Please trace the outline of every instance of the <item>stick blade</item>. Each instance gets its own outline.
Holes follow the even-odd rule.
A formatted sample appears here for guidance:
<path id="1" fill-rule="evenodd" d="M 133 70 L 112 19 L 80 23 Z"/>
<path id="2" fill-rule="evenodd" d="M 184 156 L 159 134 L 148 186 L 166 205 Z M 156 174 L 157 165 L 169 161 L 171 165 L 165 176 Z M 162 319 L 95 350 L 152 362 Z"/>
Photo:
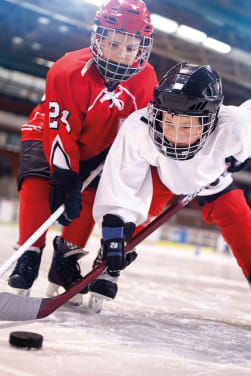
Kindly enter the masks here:
<path id="1" fill-rule="evenodd" d="M 37 319 L 38 313 L 43 299 L 34 297 L 27 297 L 19 295 L 12 294 L 7 292 L 0 292 L 0 320 L 5 321 L 24 321 Z"/>

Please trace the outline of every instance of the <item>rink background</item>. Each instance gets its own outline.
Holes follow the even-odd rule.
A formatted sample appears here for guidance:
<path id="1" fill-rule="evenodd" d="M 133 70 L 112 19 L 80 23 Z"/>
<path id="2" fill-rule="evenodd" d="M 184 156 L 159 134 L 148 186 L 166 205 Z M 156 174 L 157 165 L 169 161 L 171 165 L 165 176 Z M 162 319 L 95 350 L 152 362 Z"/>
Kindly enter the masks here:
<path id="1" fill-rule="evenodd" d="M 29 322 L 0 322 L 0 374 L 21 376 L 54 374 L 62 376 L 77 375 L 108 375 L 143 376 L 163 375 L 180 376 L 185 374 L 190 376 L 219 375 L 250 375 L 251 357 L 251 343 L 250 292 L 245 280 L 231 255 L 203 251 L 198 254 L 195 248 L 152 244 L 148 242 L 138 247 L 139 258 L 123 274 L 120 280 L 118 296 L 114 302 L 107 303 L 100 315 L 90 314 L 87 309 L 87 295 L 81 308 L 74 308 L 66 305 L 45 319 Z M 9 332 L 17 330 L 25 330 L 38 332 L 44 336 L 43 349 L 36 351 L 19 350 L 8 345 Z M 47 275 L 52 249 L 52 239 L 59 231 L 52 230 L 48 235 L 40 273 L 32 292 L 33 296 L 44 297 L 47 284 Z M 12 246 L 17 238 L 17 226 L 1 224 L 0 228 L 1 238 L 1 247 L 0 260 L 1 264 L 13 253 Z M 91 252 L 81 263 L 83 274 L 88 272 L 99 245 L 99 239 L 95 236 L 90 239 L 86 249 Z M 11 291 L 6 284 L 7 274 L 0 282 L 1 291 Z"/>

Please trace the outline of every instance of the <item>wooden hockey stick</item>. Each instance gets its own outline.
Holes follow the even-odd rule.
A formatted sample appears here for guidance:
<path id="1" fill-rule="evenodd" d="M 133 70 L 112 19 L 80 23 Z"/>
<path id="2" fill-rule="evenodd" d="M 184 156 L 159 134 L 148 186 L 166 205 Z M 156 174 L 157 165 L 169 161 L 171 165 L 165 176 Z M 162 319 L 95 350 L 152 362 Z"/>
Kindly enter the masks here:
<path id="1" fill-rule="evenodd" d="M 79 282 L 64 293 L 57 296 L 56 297 L 46 298 L 26 297 L 5 292 L 0 292 L 0 320 L 11 321 L 23 321 L 44 318 L 52 313 L 87 286 L 100 275 L 106 266 L 106 262 L 105 261 L 95 269 L 90 272 Z M 197 195 L 195 193 L 194 195 L 176 196 L 170 200 L 168 208 L 134 237 L 126 246 L 125 252 L 132 250 L 137 245 L 185 206 Z"/>
<path id="2" fill-rule="evenodd" d="M 22 246 L 20 246 L 18 250 L 0 267 L 0 277 L 2 277 L 7 270 L 18 260 L 27 249 L 33 245 L 36 240 L 40 238 L 44 233 L 60 216 L 64 211 L 65 207 L 63 203 L 36 231 L 32 234 L 30 238 L 28 238 Z M 82 189 L 81 191 L 88 187 L 88 186 L 101 172 L 103 168 L 103 163 L 101 163 L 96 169 L 92 171 L 89 177 L 83 182 Z"/>

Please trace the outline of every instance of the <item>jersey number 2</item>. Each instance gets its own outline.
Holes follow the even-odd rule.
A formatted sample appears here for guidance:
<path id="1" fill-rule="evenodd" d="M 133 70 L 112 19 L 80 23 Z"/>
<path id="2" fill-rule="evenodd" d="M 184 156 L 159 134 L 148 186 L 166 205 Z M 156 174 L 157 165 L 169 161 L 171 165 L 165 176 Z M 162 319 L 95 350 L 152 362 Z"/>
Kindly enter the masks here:
<path id="1" fill-rule="evenodd" d="M 59 120 L 64 124 L 68 133 L 72 132 L 71 131 L 71 129 L 70 125 L 67 120 L 70 114 L 70 112 L 66 110 L 62 110 L 62 112 L 59 105 L 57 102 L 49 102 L 49 111 L 50 109 L 49 116 L 49 125 L 51 129 L 58 129 L 59 127 Z"/>

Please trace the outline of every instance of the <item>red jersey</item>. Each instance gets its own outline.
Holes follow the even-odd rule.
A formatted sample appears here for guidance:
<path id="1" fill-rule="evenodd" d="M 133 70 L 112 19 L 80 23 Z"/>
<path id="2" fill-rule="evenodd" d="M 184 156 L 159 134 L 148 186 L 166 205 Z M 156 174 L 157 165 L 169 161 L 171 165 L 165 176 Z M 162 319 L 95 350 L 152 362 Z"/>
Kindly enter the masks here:
<path id="1" fill-rule="evenodd" d="M 157 83 L 156 75 L 152 66 L 148 63 L 145 69 L 125 82 L 119 83 L 113 91 L 109 91 L 105 84 L 104 80 L 96 68 L 92 60 L 92 55 L 89 48 L 68 53 L 54 64 L 48 73 L 46 85 L 46 118 L 44 130 L 44 149 L 46 157 L 51 166 L 62 168 L 70 168 L 79 173 L 79 162 L 88 160 L 105 150 L 113 141 L 118 131 L 120 123 L 134 111 L 146 106 L 153 96 L 153 90 Z"/>

